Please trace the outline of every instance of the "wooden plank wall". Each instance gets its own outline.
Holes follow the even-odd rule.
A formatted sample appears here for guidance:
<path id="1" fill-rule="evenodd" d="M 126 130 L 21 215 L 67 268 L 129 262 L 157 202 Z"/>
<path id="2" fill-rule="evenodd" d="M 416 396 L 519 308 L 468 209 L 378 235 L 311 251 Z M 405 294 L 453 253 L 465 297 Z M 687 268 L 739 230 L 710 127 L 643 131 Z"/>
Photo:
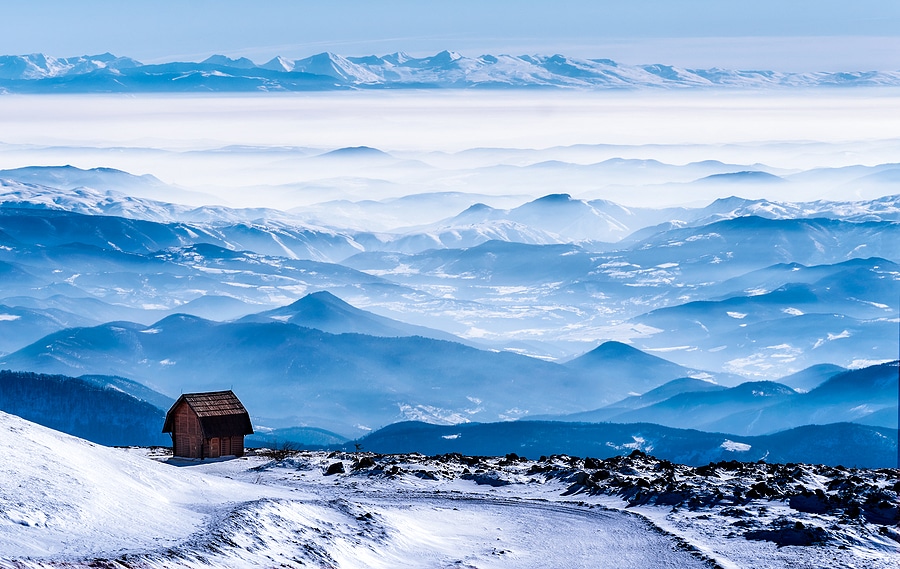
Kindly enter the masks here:
<path id="1" fill-rule="evenodd" d="M 182 403 L 176 411 L 175 420 L 175 436 L 173 441 L 174 445 L 173 452 L 175 456 L 179 456 L 191 458 L 202 458 L 203 446 L 203 442 L 199 419 L 186 403 Z"/>

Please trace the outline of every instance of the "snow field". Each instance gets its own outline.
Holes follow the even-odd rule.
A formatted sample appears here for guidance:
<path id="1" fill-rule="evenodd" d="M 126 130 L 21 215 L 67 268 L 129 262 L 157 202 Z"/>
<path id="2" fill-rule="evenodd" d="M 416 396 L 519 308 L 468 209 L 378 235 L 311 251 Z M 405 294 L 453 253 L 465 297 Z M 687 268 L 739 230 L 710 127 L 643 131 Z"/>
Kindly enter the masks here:
<path id="1" fill-rule="evenodd" d="M 373 568 L 465 567 L 470 568 L 623 567 L 657 568 L 668 567 L 860 567 L 888 569 L 900 560 L 897 531 L 861 519 L 844 519 L 838 513 L 810 514 L 791 509 L 785 501 L 761 498 L 689 507 L 686 503 L 644 501 L 662 482 L 660 467 L 671 468 L 674 483 L 687 489 L 699 484 L 695 499 L 719 490 L 726 496 L 755 483 L 767 467 L 751 464 L 698 469 L 662 462 L 642 454 L 602 461 L 561 456 L 540 459 L 404 455 L 382 456 L 305 452 L 278 463 L 261 456 L 219 461 L 176 461 L 157 451 L 103 448 L 0 412 L 0 451 L 6 459 L 0 466 L 0 564 L 1 568 L 160 567 L 203 568 L 292 567 Z M 826 541 L 808 546 L 781 545 L 749 535 L 798 524 L 827 536 Z M 828 493 L 844 471 L 801 464 L 791 482 Z M 847 479 L 860 476 L 886 491 L 896 486 L 896 474 L 886 471 L 847 471 Z M 327 476 L 328 466 L 342 460 L 346 473 Z M 620 487 L 618 494 L 592 491 Z"/>
<path id="2" fill-rule="evenodd" d="M 0 464 L 0 560 L 8 556 L 86 556 L 161 547 L 176 543 L 202 526 L 210 512 L 233 500 L 234 495 L 253 496 L 254 486 L 170 466 L 92 443 L 32 424 L 12 415 L 0 412 L 0 451 L 5 459 Z"/>
<path id="3" fill-rule="evenodd" d="M 265 466 L 265 459 L 235 460 L 222 463 L 159 463 L 133 451 L 100 447 L 0 412 L 1 450 L 6 458 L 0 470 L 0 567 L 81 567 L 116 559 L 116 566 L 163 567 L 249 567 L 270 565 L 348 567 L 546 567 L 549 559 L 570 567 L 591 566 L 605 559 L 616 559 L 616 567 L 705 566 L 687 552 L 677 550 L 666 536 L 655 532 L 639 519 L 619 514 L 482 496 L 468 497 L 431 494 L 401 480 L 367 493 L 363 484 L 336 484 L 316 470 L 301 478 L 293 468 L 249 469 L 249 465 Z M 627 556 L 618 551 L 626 543 Z"/>

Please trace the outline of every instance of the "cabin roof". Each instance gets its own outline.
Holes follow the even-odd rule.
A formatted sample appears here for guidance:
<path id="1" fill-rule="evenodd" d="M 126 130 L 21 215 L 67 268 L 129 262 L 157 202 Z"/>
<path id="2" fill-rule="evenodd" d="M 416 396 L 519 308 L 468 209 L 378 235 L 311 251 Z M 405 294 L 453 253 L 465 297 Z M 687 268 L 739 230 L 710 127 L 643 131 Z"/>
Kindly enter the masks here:
<path id="1" fill-rule="evenodd" d="M 174 412 L 182 403 L 186 403 L 199 418 L 205 438 L 227 436 L 232 436 L 254 434 L 248 413 L 238 398 L 231 390 L 224 391 L 182 394 L 168 411 L 162 432 L 167 433 L 173 432 L 174 426 Z"/>

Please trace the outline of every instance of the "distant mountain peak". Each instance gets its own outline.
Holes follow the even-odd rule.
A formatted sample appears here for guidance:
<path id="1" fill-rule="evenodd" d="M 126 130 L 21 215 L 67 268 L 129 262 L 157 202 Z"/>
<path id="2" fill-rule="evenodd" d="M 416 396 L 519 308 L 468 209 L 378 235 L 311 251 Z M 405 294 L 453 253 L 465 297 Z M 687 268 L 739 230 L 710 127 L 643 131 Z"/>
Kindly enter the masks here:
<path id="1" fill-rule="evenodd" d="M 243 57 L 237 59 L 233 59 L 226 56 L 217 54 L 212 56 L 201 62 L 202 64 L 219 65 L 223 65 L 236 68 L 245 69 L 251 69 L 257 67 L 257 66 L 254 62 L 247 58 Z"/>
<path id="2" fill-rule="evenodd" d="M 291 72 L 294 68 L 294 62 L 279 56 L 277 56 L 260 66 L 261 68 L 275 71 L 286 72 Z"/>
<path id="3" fill-rule="evenodd" d="M 194 315 L 183 313 L 176 313 L 162 319 L 153 324 L 152 328 L 162 328 L 166 326 L 190 326 L 196 324 L 213 324 L 212 321 Z"/>
<path id="4" fill-rule="evenodd" d="M 325 305 L 356 310 L 354 307 L 328 291 L 324 290 L 315 292 L 308 294 L 287 306 L 286 309 L 294 309 L 306 307 L 313 305 Z"/>
<path id="5" fill-rule="evenodd" d="M 570 194 L 564 193 L 557 194 L 549 194 L 545 196 L 538 198 L 531 203 L 540 203 L 549 204 L 562 203 L 566 203 L 574 201 Z"/>
<path id="6" fill-rule="evenodd" d="M 626 362 L 633 365 L 638 363 L 643 367 L 654 365 L 672 366 L 674 368 L 680 368 L 684 370 L 683 376 L 687 376 L 689 371 L 663 358 L 649 354 L 632 346 L 618 341 L 610 340 L 601 344 L 592 350 L 573 360 L 569 361 L 567 365 L 581 367 L 590 367 L 602 362 L 613 361 L 621 363 Z"/>
<path id="7" fill-rule="evenodd" d="M 747 170 L 743 171 L 713 174 L 700 179 L 698 182 L 722 182 L 729 183 L 734 182 L 757 183 L 781 183 L 787 181 L 779 176 L 762 171 L 752 170 Z"/>
<path id="8" fill-rule="evenodd" d="M 625 343 L 613 340 L 608 340 L 587 353 L 596 356 L 623 358 L 624 357 L 628 358 L 635 357 L 644 357 L 662 360 L 663 359 L 648 354 L 632 346 Z"/>
<path id="9" fill-rule="evenodd" d="M 390 154 L 379 149 L 367 146 L 359 146 L 355 147 L 347 147 L 341 148 L 327 152 L 319 156 L 349 156 L 360 157 L 364 156 L 381 157 L 390 157 Z"/>
<path id="10" fill-rule="evenodd" d="M 481 212 L 492 211 L 494 208 L 483 203 L 479 202 L 471 205 L 467 209 L 462 212 L 462 214 L 469 213 Z"/>
<path id="11" fill-rule="evenodd" d="M 307 294 L 304 298 L 313 298 L 325 300 L 344 302 L 339 298 L 330 292 L 331 291 L 324 290 L 318 291 Z"/>
<path id="12" fill-rule="evenodd" d="M 454 51 L 444 50 L 430 58 L 432 63 L 437 64 L 448 63 L 460 60 L 462 57 L 460 54 Z"/>

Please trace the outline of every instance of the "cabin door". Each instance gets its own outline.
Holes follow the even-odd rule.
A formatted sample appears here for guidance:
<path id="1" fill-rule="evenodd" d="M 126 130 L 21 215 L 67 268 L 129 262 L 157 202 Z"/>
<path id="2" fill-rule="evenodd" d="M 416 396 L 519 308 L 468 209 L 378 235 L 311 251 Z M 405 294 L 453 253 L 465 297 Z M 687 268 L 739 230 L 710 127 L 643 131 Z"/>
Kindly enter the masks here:
<path id="1" fill-rule="evenodd" d="M 193 458 L 202 458 L 201 453 L 200 442 L 198 438 L 194 436 L 187 436 L 188 446 L 188 453 L 186 456 Z"/>
<path id="2" fill-rule="evenodd" d="M 209 458 L 217 458 L 221 456 L 220 447 L 220 438 L 216 437 L 210 439 L 210 449 Z"/>

